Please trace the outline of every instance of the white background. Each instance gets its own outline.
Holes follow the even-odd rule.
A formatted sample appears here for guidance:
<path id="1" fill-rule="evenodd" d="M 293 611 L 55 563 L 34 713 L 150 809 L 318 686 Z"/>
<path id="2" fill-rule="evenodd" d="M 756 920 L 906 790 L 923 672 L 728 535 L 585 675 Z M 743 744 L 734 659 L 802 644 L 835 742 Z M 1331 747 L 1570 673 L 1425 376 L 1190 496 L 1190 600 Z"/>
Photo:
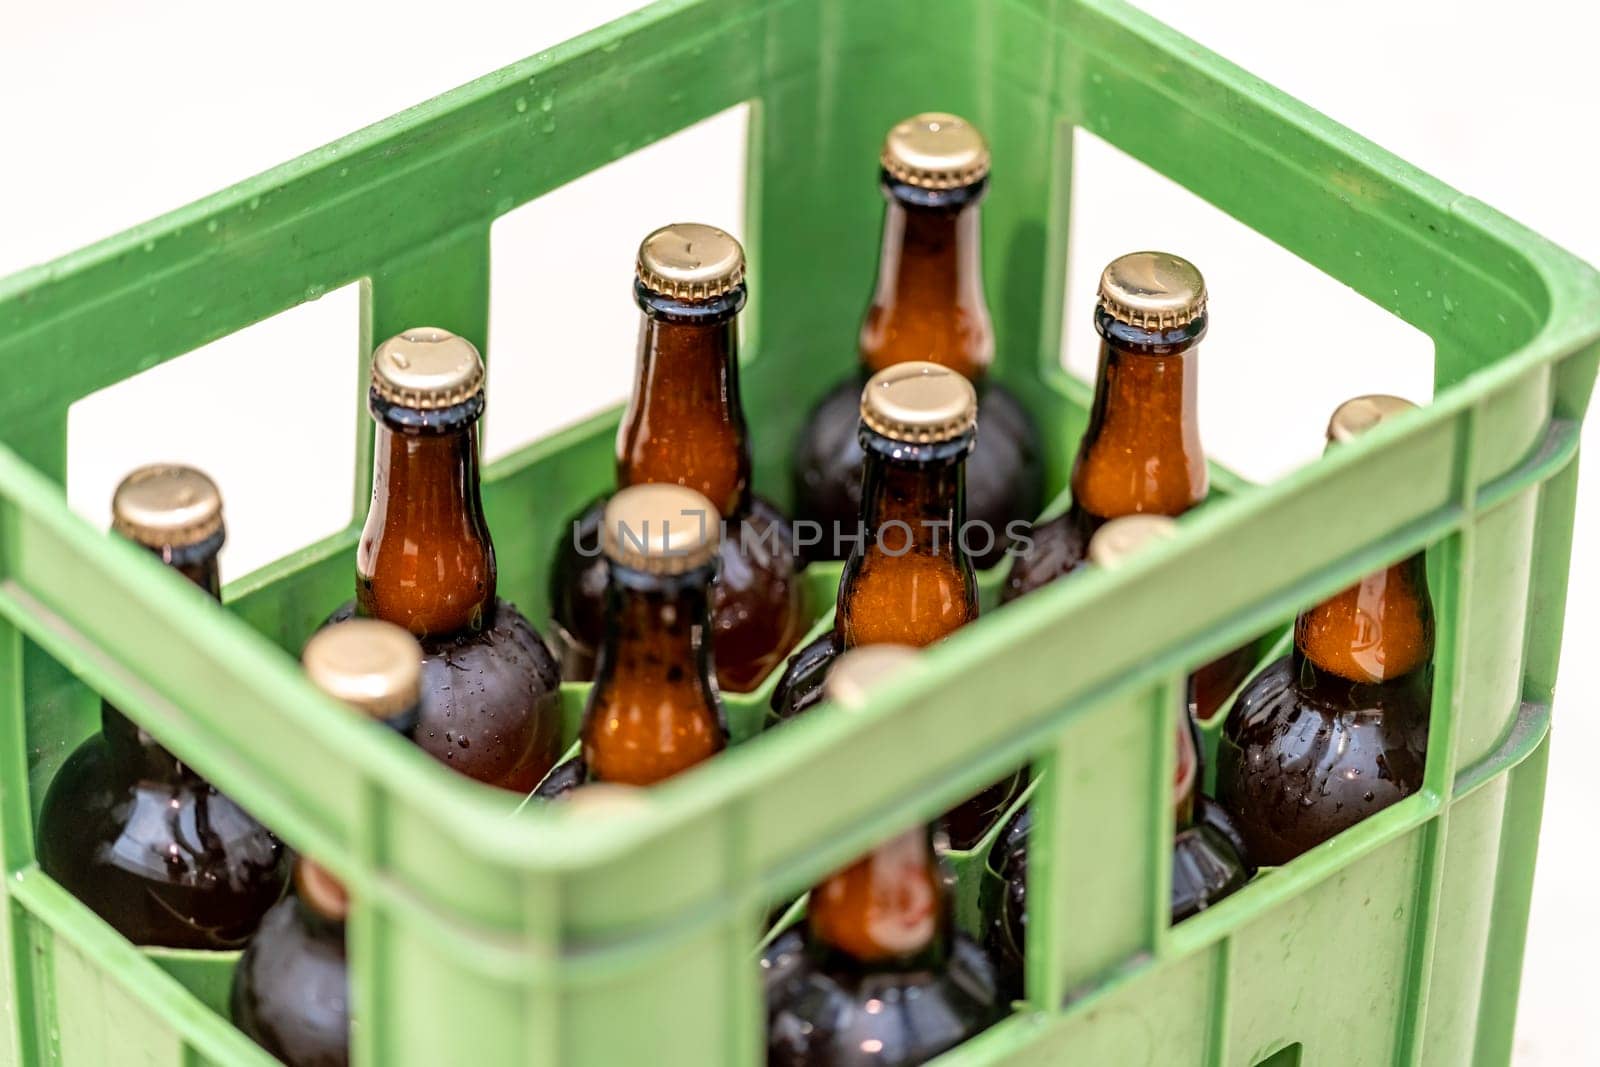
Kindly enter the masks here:
<path id="1" fill-rule="evenodd" d="M 220 188 L 629 10 L 626 0 L 419 3 L 283 0 L 264 6 L 98 0 L 8 1 L 0 10 L 0 275 L 62 254 Z M 1252 0 L 1144 0 L 1143 6 L 1240 64 L 1446 181 L 1519 219 L 1591 261 L 1600 262 L 1593 42 L 1600 38 L 1600 6 L 1586 1 L 1361 0 L 1315 5 Z M 1111 255 L 1137 247 L 1171 248 L 1200 264 L 1212 290 L 1214 327 L 1205 347 L 1202 429 L 1210 453 L 1253 477 L 1268 478 L 1316 456 L 1327 410 L 1353 392 L 1390 391 L 1427 400 L 1432 350 L 1425 337 L 1105 146 L 1080 136 L 1065 360 L 1079 374 L 1092 368 L 1094 339 L 1086 321 L 1095 273 Z M 72 413 L 68 495 L 77 510 L 103 524 L 114 480 L 137 462 L 172 457 L 201 462 L 224 486 L 232 537 L 224 568 L 232 578 L 344 525 L 350 515 L 350 376 L 357 326 L 354 288 L 338 292 L 78 404 Z M 541 353 L 541 365 L 502 359 L 490 370 L 495 401 L 485 443 L 491 457 L 623 396 L 633 355 L 634 312 L 626 295 L 633 248 L 659 222 L 691 217 L 740 231 L 742 116 L 728 113 L 510 215 L 496 228 L 493 348 Z M 1597 866 L 1591 755 L 1600 749 L 1600 658 L 1591 653 L 1600 632 L 1600 474 L 1591 469 L 1582 491 L 1551 769 L 1516 1051 L 1522 1067 L 1600 1062 L 1594 1017 Z M 1301 307 L 1297 320 L 1330 324 L 1324 338 L 1282 349 L 1278 320 L 1255 309 Z M 1134 191 L 1141 210 L 1096 211 Z M 1600 418 L 1584 434 L 1592 450 L 1600 443 Z M 540 249 L 561 248 L 561 270 Z M 296 410 L 292 427 L 270 416 Z M 263 440 L 262 425 L 290 430 Z"/>

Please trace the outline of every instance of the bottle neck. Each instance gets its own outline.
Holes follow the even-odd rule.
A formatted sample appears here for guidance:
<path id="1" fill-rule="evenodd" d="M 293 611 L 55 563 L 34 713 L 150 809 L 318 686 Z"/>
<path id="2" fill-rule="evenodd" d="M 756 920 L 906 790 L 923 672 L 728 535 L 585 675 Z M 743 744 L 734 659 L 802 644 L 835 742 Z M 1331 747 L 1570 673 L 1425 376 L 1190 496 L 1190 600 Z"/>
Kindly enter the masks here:
<path id="1" fill-rule="evenodd" d="M 907 644 L 920 647 L 936 642 L 977 616 L 976 580 L 967 545 L 986 533 L 965 528 L 965 458 L 971 439 L 930 446 L 895 444 L 868 432 L 864 434 L 865 454 L 862 488 L 862 528 L 841 580 L 835 635 L 844 648 L 877 643 Z M 884 454 L 892 448 L 904 459 Z"/>
<path id="2" fill-rule="evenodd" d="M 739 390 L 736 314 L 743 301 L 743 289 L 735 291 L 735 298 L 710 307 L 674 303 L 642 289 L 637 294 L 645 313 L 640 332 L 635 386 L 617 438 L 617 486 L 651 483 L 677 483 L 696 489 L 708 497 L 725 517 L 740 517 L 748 511 L 751 459 Z"/>
<path id="3" fill-rule="evenodd" d="M 1300 615 L 1296 620 L 1295 645 L 1298 655 L 1311 666 L 1357 684 L 1379 684 L 1406 676 L 1430 663 L 1433 650 L 1434 632 L 1433 610 L 1426 577 L 1425 557 L 1420 554 L 1371 574 Z"/>
<path id="4" fill-rule="evenodd" d="M 1080 445 L 1071 478 L 1074 507 L 1101 521 L 1138 512 L 1177 516 L 1205 499 L 1208 479 L 1197 416 L 1197 345 L 1206 328 L 1204 318 L 1181 330 L 1143 331 L 1116 321 L 1097 308 L 1096 323 L 1102 335 L 1099 367 L 1089 424 Z"/>
<path id="5" fill-rule="evenodd" d="M 476 420 L 451 430 L 407 433 L 379 419 L 376 436 L 372 503 L 357 554 L 358 608 L 362 614 L 402 626 L 419 638 L 478 631 L 492 618 L 497 576 L 494 549 L 482 509 L 479 491 L 478 446 Z"/>
<path id="6" fill-rule="evenodd" d="M 944 917 L 943 887 L 929 831 L 922 826 L 895 837 L 813 888 L 807 908 L 809 932 L 813 947 L 844 962 L 875 970 L 919 969 L 938 961 L 944 954 L 948 934 Z"/>
<path id="7" fill-rule="evenodd" d="M 862 365 L 868 375 L 911 359 L 936 362 L 979 382 L 994 359 L 994 330 L 983 290 L 979 206 L 985 183 L 958 191 L 938 204 L 921 204 L 910 201 L 906 190 L 890 183 L 886 192 L 887 203 L 875 292 L 858 338 Z"/>
<path id="8" fill-rule="evenodd" d="M 133 779 L 174 784 L 200 782 L 200 776 L 166 749 L 146 731 L 104 699 L 101 706 L 102 730 L 113 757 Z M 210 543 L 180 548 L 145 546 L 171 568 L 220 602 L 220 579 L 218 557 L 223 538 L 220 533 Z"/>
<path id="9" fill-rule="evenodd" d="M 709 640 L 711 567 L 672 577 L 650 576 L 612 563 L 607 594 L 607 624 L 583 726 L 583 752 L 592 780 L 643 786 L 663 780 L 722 750 L 725 740 Z"/>

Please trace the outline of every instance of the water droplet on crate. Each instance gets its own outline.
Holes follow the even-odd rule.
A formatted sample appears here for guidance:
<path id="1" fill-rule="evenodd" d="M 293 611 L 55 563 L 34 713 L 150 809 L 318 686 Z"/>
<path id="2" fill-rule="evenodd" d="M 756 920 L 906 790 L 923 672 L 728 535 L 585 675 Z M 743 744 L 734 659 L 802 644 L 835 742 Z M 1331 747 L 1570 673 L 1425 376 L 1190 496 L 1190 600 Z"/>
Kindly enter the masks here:
<path id="1" fill-rule="evenodd" d="M 554 108 L 555 95 L 553 92 L 545 95 L 541 101 L 541 111 L 548 113 Z"/>
<path id="2" fill-rule="evenodd" d="M 219 227 L 218 220 L 212 219 L 207 221 L 206 228 L 208 233 L 216 233 Z"/>
<path id="3" fill-rule="evenodd" d="M 152 240 L 146 240 L 142 246 L 143 250 L 147 253 L 153 252 L 155 248 L 155 242 Z"/>
<path id="4" fill-rule="evenodd" d="M 518 97 L 515 102 L 515 109 L 519 114 L 527 111 L 528 107 L 526 99 L 522 97 Z"/>
<path id="5" fill-rule="evenodd" d="M 253 211 L 259 208 L 261 204 L 261 196 L 253 196 L 248 204 L 248 208 Z"/>

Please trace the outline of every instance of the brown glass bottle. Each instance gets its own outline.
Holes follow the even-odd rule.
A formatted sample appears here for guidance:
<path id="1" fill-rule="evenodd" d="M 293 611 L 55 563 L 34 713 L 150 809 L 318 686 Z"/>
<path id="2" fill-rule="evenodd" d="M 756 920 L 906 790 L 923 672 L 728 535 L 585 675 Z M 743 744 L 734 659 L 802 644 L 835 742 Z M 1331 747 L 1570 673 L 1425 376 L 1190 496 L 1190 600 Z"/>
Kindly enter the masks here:
<path id="1" fill-rule="evenodd" d="M 1195 722 L 1187 706 L 1178 710 L 1172 800 L 1174 840 L 1170 904 L 1170 921 L 1177 924 L 1243 887 L 1255 872 L 1236 843 L 1236 835 L 1199 789 L 1202 778 L 1201 745 Z M 1022 975 L 1026 935 L 1026 879 L 1028 840 L 1031 830 L 1031 814 L 1024 808 L 1003 829 L 990 856 L 990 870 L 996 877 L 985 881 L 981 906 L 986 919 L 986 942 L 1001 977 L 1002 988 L 1012 997 L 1022 996 Z M 1108 520 L 1091 538 L 1087 557 L 1095 566 L 1113 568 L 1157 540 L 1176 535 L 1176 524 L 1166 516 L 1134 515 Z"/>
<path id="2" fill-rule="evenodd" d="M 693 489 L 665 483 L 632 486 L 619 491 L 607 503 L 601 528 L 601 545 L 609 564 L 605 628 L 595 681 L 587 699 L 581 729 L 581 754 L 556 769 L 538 790 L 546 798 L 560 797 L 584 781 L 643 787 L 660 782 L 720 752 L 727 744 L 726 721 L 715 679 L 710 608 L 712 583 L 718 563 L 720 516 L 708 498 Z"/>
<path id="3" fill-rule="evenodd" d="M 1280 865 L 1422 788 L 1431 694 L 1434 620 L 1422 553 L 1373 573 L 1297 617 L 1293 652 L 1259 674 L 1239 696 L 1226 721 L 1218 749 L 1217 800 L 1232 817 L 1254 861 L 1266 865 Z M 1393 397 L 1361 397 L 1340 406 L 1329 425 L 1329 444 L 1342 441 L 1413 406 Z"/>
<path id="4" fill-rule="evenodd" d="M 287 852 L 273 834 L 109 703 L 102 701 L 102 728 L 67 759 L 50 783 L 39 817 L 38 850 L 42 868 L 130 940 L 141 945 L 194 949 L 237 949 L 254 933 L 264 914 L 282 894 L 289 875 Z M 195 469 L 178 466 L 151 466 L 134 471 L 119 485 L 113 500 L 113 529 L 152 552 L 211 596 L 220 597 L 217 558 L 225 537 L 219 492 L 210 479 Z"/>
<path id="5" fill-rule="evenodd" d="M 1102 340 L 1093 406 L 1071 475 L 1072 504 L 1064 514 L 1033 526 L 1030 545 L 1016 555 L 1002 596 L 1007 602 L 1072 572 L 1085 563 L 1089 539 L 1105 520 L 1131 514 L 1179 515 L 1201 502 L 1207 494 L 1207 470 L 1199 434 L 1197 411 L 1198 345 L 1207 328 L 1205 284 L 1198 271 L 1184 259 L 1162 253 L 1140 252 L 1118 257 L 1103 271 L 1094 322 Z"/>
<path id="6" fill-rule="evenodd" d="M 674 224 L 653 232 L 640 246 L 634 296 L 643 313 L 635 387 L 617 437 L 617 488 L 650 483 L 678 483 L 703 493 L 727 519 L 728 533 L 721 543 L 721 563 L 711 596 L 719 683 L 730 692 L 756 689 L 804 634 L 808 621 L 793 528 L 775 505 L 751 491 L 751 460 L 738 383 L 737 314 L 746 301 L 744 253 L 735 239 L 718 228 L 696 224 Z M 551 574 L 553 630 L 566 680 L 591 679 L 604 630 L 605 562 L 597 547 L 603 497 L 575 519 L 558 547 Z"/>
<path id="7" fill-rule="evenodd" d="M 990 154 L 979 131 L 957 116 L 929 113 L 905 120 L 889 131 L 882 150 L 880 183 L 887 202 L 875 290 L 859 334 L 859 373 L 829 392 L 811 413 L 799 440 L 793 467 L 797 518 L 820 523 L 821 539 L 804 546 L 812 559 L 845 559 L 862 505 L 863 454 L 856 433 L 860 392 L 868 376 L 905 361 L 931 361 L 966 376 L 978 390 L 983 439 L 968 461 L 968 515 L 993 531 L 993 542 L 973 548 L 976 566 L 990 567 L 1004 556 L 1011 523 L 1032 520 L 1042 504 L 1042 471 L 1036 426 L 1015 396 L 987 376 L 995 353 L 995 336 L 983 288 L 979 205 L 987 188 Z"/>
<path id="8" fill-rule="evenodd" d="M 967 522 L 965 507 L 965 463 L 976 438 L 976 393 L 965 377 L 932 363 L 907 361 L 875 374 L 861 394 L 858 431 L 864 451 L 863 502 L 854 548 L 841 577 L 833 630 L 796 653 L 774 692 L 771 706 L 779 718 L 791 718 L 820 700 L 822 679 L 839 653 L 859 646 L 892 643 L 921 648 L 942 639 L 978 616 L 977 584 L 967 543 L 986 536 L 983 527 Z M 1022 784 L 1020 772 L 997 783 L 945 815 L 944 828 L 954 849 L 972 848 L 1002 814 Z"/>
<path id="9" fill-rule="evenodd" d="M 547 646 L 513 604 L 496 597 L 496 554 L 479 497 L 477 423 L 484 409 L 483 364 L 471 342 L 438 328 L 417 328 L 382 343 L 373 356 L 369 406 L 376 423 L 372 504 L 356 554 L 357 597 L 333 616 L 335 622 L 356 614 L 393 623 L 410 632 L 423 647 L 424 698 L 414 740 L 425 750 L 461 774 L 514 792 L 529 792 L 560 755 L 559 669 Z"/>
<path id="10" fill-rule="evenodd" d="M 295 860 L 295 891 L 270 910 L 235 971 L 230 997 L 232 1022 L 287 1067 L 345 1067 L 349 1062 L 350 1008 L 345 938 L 348 903 L 343 886 L 323 868 L 303 856 Z"/>
<path id="11" fill-rule="evenodd" d="M 786 1067 L 920 1064 L 983 1030 L 1001 1014 L 991 964 L 974 943 L 954 930 L 943 877 L 928 827 L 904 831 L 812 889 L 804 928 L 785 932 L 762 956 L 768 1012 L 768 1064 Z M 838 659 L 826 684 L 828 700 L 846 707 L 859 706 L 870 688 L 915 659 L 909 647 L 877 646 L 848 653 Z"/>
<path id="12" fill-rule="evenodd" d="M 322 866 L 303 856 L 296 859 L 293 892 L 268 913 L 235 970 L 230 997 L 231 1016 L 240 1029 L 289 1067 L 342 1067 L 349 1062 L 350 1007 L 345 942 L 348 897 L 341 883 Z M 354 619 L 321 629 L 306 645 L 301 659 L 310 682 L 355 711 L 403 735 L 411 736 L 417 723 L 422 681 L 422 651 L 415 639 L 397 625 L 371 619 Z"/>

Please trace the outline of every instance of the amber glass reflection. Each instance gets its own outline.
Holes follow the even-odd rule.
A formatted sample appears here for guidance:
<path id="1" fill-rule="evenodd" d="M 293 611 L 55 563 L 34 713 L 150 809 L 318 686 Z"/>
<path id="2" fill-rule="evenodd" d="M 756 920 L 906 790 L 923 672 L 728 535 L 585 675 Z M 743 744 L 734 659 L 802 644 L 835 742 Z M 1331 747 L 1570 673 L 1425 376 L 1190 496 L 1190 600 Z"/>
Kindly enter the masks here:
<path id="1" fill-rule="evenodd" d="M 1254 679 L 1234 704 L 1223 730 L 1218 755 L 1217 798 L 1230 814 L 1255 862 L 1281 864 L 1422 788 L 1432 679 L 1434 622 L 1423 557 L 1419 555 L 1368 576 L 1301 615 L 1296 622 L 1294 651 Z"/>
<path id="2" fill-rule="evenodd" d="M 333 616 L 335 621 L 354 611 L 403 626 L 423 645 L 423 702 L 414 738 L 421 747 L 453 769 L 484 783 L 527 793 L 553 765 L 560 752 L 559 670 L 544 642 L 512 604 L 496 596 L 497 564 L 479 493 L 477 420 L 482 410 L 482 396 L 440 411 L 422 412 L 389 403 L 374 395 L 371 404 L 377 424 L 372 504 L 357 551 L 357 600 Z"/>
<path id="3" fill-rule="evenodd" d="M 986 567 L 1003 558 L 1008 523 L 1032 519 L 1042 503 L 1042 477 L 1036 427 L 1015 397 L 987 376 L 995 351 L 995 335 L 983 289 L 979 207 L 987 181 L 959 189 L 929 192 L 881 176 L 887 203 L 875 290 L 858 337 L 859 374 L 833 389 L 811 413 L 798 445 L 795 463 L 796 515 L 822 524 L 823 538 L 807 550 L 817 559 L 847 558 L 849 542 L 834 537 L 835 530 L 853 531 L 862 507 L 861 481 L 863 454 L 856 436 L 860 391 L 869 375 L 912 359 L 935 362 L 963 374 L 978 387 L 982 439 L 970 462 L 970 518 L 994 530 L 994 544 L 973 548 L 979 565 Z"/>
<path id="4" fill-rule="evenodd" d="M 595 682 L 586 706 L 582 726 L 582 755 L 589 780 L 644 786 L 658 783 L 710 757 L 725 748 L 727 737 L 722 708 L 712 676 L 710 650 L 704 638 L 708 628 L 710 567 L 675 576 L 654 576 L 613 563 L 607 629 Z"/>
<path id="5" fill-rule="evenodd" d="M 235 949 L 242 946 L 283 891 L 289 874 L 286 850 L 272 834 L 108 702 L 102 702 L 102 728 L 71 755 L 51 781 L 40 815 L 38 850 L 42 868 L 131 941 L 143 945 L 198 949 Z M 217 553 L 223 538 L 220 532 L 209 543 L 156 553 L 214 597 L 218 595 Z"/>
<path id="6" fill-rule="evenodd" d="M 736 316 L 746 297 L 742 286 L 714 301 L 686 303 L 669 299 L 636 285 L 636 299 L 643 311 L 635 384 L 617 439 L 617 488 L 649 483 L 676 483 L 698 490 L 728 519 L 712 603 L 719 685 L 742 693 L 758 687 L 801 637 L 808 622 L 792 527 L 775 505 L 751 491 L 747 429 L 739 394 Z M 605 562 L 596 551 L 603 498 L 592 503 L 563 536 L 551 574 L 552 616 L 565 679 L 591 679 L 604 631 Z"/>

